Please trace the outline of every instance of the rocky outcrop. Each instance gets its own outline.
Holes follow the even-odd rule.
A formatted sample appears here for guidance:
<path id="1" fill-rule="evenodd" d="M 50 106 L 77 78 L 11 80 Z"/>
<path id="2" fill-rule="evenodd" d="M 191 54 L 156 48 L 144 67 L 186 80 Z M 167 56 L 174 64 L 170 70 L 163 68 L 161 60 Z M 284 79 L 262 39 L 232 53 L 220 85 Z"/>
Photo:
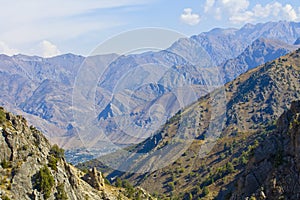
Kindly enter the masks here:
<path id="1" fill-rule="evenodd" d="M 88 183 L 94 188 L 98 190 L 100 190 L 104 189 L 105 184 L 101 172 L 98 172 L 96 168 L 95 167 L 91 169 L 90 169 L 88 173 L 83 177 L 83 181 L 84 180 Z"/>
<path id="2" fill-rule="evenodd" d="M 51 146 L 47 139 L 35 127 L 27 125 L 27 121 L 21 116 L 16 116 L 7 112 L 2 108 L 0 108 L 0 146 L 1 150 L 0 159 L 0 199 L 13 199 L 18 200 L 37 199 L 41 200 L 48 199 L 68 199 L 72 200 L 91 199 L 104 199 L 108 200 L 113 199 L 130 199 L 125 196 L 127 191 L 123 188 L 117 188 L 105 183 L 101 173 L 94 168 L 86 174 L 66 162 L 64 158 L 63 151 L 56 145 Z M 149 199 L 148 197 L 141 199 Z"/>
<path id="3" fill-rule="evenodd" d="M 258 199 L 300 199 L 300 178 L 299 174 L 300 168 L 300 146 L 299 148 L 300 140 L 300 101 L 296 101 L 291 104 L 290 109 L 284 112 L 277 121 L 277 127 L 275 131 L 269 135 L 265 142 L 257 148 L 253 158 L 247 166 L 243 175 L 238 182 L 238 187 L 231 198 L 232 199 L 246 199 L 252 196 Z"/>

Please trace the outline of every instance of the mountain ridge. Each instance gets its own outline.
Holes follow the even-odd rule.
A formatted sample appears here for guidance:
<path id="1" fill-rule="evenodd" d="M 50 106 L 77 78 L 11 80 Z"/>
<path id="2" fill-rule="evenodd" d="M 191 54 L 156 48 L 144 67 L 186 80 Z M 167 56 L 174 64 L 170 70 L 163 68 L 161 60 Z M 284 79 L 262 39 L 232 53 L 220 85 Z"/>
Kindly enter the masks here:
<path id="1" fill-rule="evenodd" d="M 259 38 L 265 38 L 272 41 L 279 40 L 286 44 L 281 44 L 285 50 L 278 52 L 276 46 L 270 54 L 276 57 L 291 50 L 289 45 L 293 44 L 300 36 L 299 23 L 285 22 L 281 21 L 254 25 L 246 25 L 240 29 L 217 29 L 177 41 L 169 48 L 161 52 L 150 52 L 138 55 L 121 56 L 117 55 L 93 56 L 87 60 L 85 57 L 69 54 L 48 58 L 33 57 L 21 55 L 10 57 L 1 55 L 0 65 L 1 71 L 0 75 L 2 80 L 0 97 L 2 101 L 1 105 L 6 107 L 13 112 L 24 115 L 48 136 L 53 142 L 68 148 L 76 146 L 85 147 L 79 138 L 80 129 L 69 134 L 67 128 L 70 124 L 75 127 L 70 108 L 73 105 L 69 102 L 72 97 L 72 88 L 78 72 L 83 62 L 88 60 L 91 70 L 97 71 L 96 68 L 105 64 L 98 64 L 112 61 L 117 58 L 115 67 L 110 66 L 103 81 L 99 81 L 96 92 L 95 108 L 96 112 L 95 121 L 97 117 L 110 102 L 112 93 L 108 90 L 113 82 L 119 81 L 119 76 L 110 77 L 117 70 L 120 75 L 126 74 L 130 70 L 135 70 L 137 62 L 141 64 L 148 62 L 156 63 L 170 67 L 172 73 L 165 78 L 166 86 L 178 87 L 177 79 L 183 75 L 185 82 L 195 84 L 201 88 L 204 83 L 204 90 L 191 88 L 196 91 L 194 96 L 198 98 L 212 89 L 207 86 L 213 85 L 216 78 L 213 74 L 214 70 L 219 66 L 220 75 L 224 71 L 222 63 L 231 62 L 225 75 L 216 81 L 223 79 L 227 82 L 248 69 L 245 61 L 227 60 L 236 58 L 243 53 L 252 42 Z M 140 88 L 138 95 L 132 97 L 132 105 L 138 106 L 132 112 L 147 112 L 148 102 L 145 94 L 152 93 L 151 102 L 160 102 L 163 93 L 169 92 L 167 87 L 159 91 L 152 87 Z M 38 89 L 46 79 L 52 80 L 46 88 L 55 86 L 52 91 L 38 92 Z M 181 108 L 192 102 L 195 98 L 191 98 L 190 102 L 175 108 L 169 108 L 167 117 L 172 116 Z M 143 125 L 147 124 L 148 117 L 139 114 L 141 121 L 135 121 L 135 123 Z M 115 111 L 121 110 L 125 103 L 116 99 Z M 266 61 L 262 52 L 259 64 Z M 235 61 L 243 64 L 243 68 L 236 67 Z M 206 75 L 209 82 L 201 77 L 201 73 Z M 113 133 L 114 142 L 118 142 L 118 137 Z M 91 98 L 85 94 L 79 98 Z M 48 97 L 55 96 L 58 94 L 56 100 Z M 71 135 L 76 137 L 70 138 L 65 136 Z M 119 67 L 118 63 L 125 66 Z M 204 71 L 199 70 L 206 67 Z M 118 133 L 121 137 L 125 136 Z M 124 143 L 130 143 L 130 140 Z"/>

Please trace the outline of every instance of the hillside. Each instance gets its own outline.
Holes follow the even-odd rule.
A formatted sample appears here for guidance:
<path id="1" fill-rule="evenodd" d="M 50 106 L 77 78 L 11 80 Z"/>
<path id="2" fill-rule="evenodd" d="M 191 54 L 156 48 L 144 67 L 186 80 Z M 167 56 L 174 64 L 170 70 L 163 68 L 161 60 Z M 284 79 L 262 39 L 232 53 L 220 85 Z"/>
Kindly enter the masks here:
<path id="1" fill-rule="evenodd" d="M 299 147 L 300 135 L 300 101 L 294 101 L 289 110 L 285 111 L 278 120 L 276 125 L 276 129 L 267 135 L 265 141 L 260 144 L 253 153 L 254 154 L 245 168 L 237 182 L 237 186 L 233 192 L 231 200 L 249 197 L 272 199 L 298 199 L 300 194 L 300 185 L 299 181 L 300 161 L 299 157 L 300 155 Z"/>
<path id="2" fill-rule="evenodd" d="M 283 112 L 291 106 L 291 102 L 300 98 L 300 49 L 292 53 L 260 66 L 245 73 L 223 87 L 201 98 L 195 103 L 179 112 L 151 137 L 143 142 L 125 151 L 99 158 L 98 160 L 117 170 L 110 173 L 109 177 L 113 178 L 117 176 L 123 177 L 153 193 L 157 193 L 160 197 L 183 197 L 191 194 L 194 198 L 206 196 L 207 199 L 212 199 L 218 195 L 224 198 L 234 188 L 234 184 L 241 175 L 252 156 L 255 149 L 264 142 L 268 135 L 274 128 L 277 120 Z M 228 188 L 224 192 L 222 188 Z"/>
<path id="3" fill-rule="evenodd" d="M 113 199 L 153 199 L 142 188 L 134 188 L 127 184 L 126 189 L 121 187 L 115 188 L 106 182 L 101 172 L 98 172 L 95 168 L 85 172 L 79 170 L 65 161 L 64 155 L 64 151 L 56 145 L 51 146 L 45 136 L 33 126 L 28 127 L 28 122 L 21 116 L 15 116 L 0 107 L 0 145 L 1 149 L 0 162 L 0 199 L 13 199 L 17 200 L 22 199 L 57 199 L 61 200 L 66 199 Z"/>

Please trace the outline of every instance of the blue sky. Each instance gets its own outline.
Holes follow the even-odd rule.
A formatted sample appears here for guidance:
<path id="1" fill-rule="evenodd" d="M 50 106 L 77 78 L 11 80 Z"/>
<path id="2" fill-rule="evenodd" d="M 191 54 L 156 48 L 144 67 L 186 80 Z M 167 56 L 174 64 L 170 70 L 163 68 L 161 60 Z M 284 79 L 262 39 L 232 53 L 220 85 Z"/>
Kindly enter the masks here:
<path id="1" fill-rule="evenodd" d="M 182 33 L 189 36 L 203 32 L 218 27 L 240 27 L 247 23 L 256 23 L 260 22 L 284 20 L 291 21 L 300 21 L 300 1 L 296 0 L 292 1 L 238 0 L 147 0 L 25 0 L 0 0 L 1 5 L 0 12 L 0 53 L 11 55 L 20 53 L 31 55 L 36 55 L 48 57 L 70 52 L 76 54 L 87 55 L 102 42 L 113 36 L 123 32 L 138 28 L 149 27 L 157 27 L 171 29 Z"/>

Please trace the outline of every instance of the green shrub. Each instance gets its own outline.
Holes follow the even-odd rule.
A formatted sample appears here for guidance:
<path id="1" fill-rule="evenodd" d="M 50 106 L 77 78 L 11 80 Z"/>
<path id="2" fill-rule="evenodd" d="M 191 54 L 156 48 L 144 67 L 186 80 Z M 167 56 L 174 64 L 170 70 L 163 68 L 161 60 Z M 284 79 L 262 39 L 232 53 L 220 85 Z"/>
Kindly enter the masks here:
<path id="1" fill-rule="evenodd" d="M 240 164 L 245 165 L 248 163 L 248 159 L 244 156 L 243 155 L 240 159 Z"/>
<path id="2" fill-rule="evenodd" d="M 222 159 L 222 160 L 226 158 L 226 155 L 223 153 L 220 154 L 220 159 Z"/>
<path id="3" fill-rule="evenodd" d="M 184 172 L 184 168 L 179 168 L 178 170 L 177 168 L 177 173 L 183 173 Z"/>
<path id="4" fill-rule="evenodd" d="M 2 168 L 6 169 L 11 167 L 11 164 L 8 160 L 7 162 L 5 158 L 1 163 Z"/>
<path id="5" fill-rule="evenodd" d="M 118 187 L 122 187 L 122 181 L 118 176 L 116 179 L 115 186 Z"/>
<path id="6" fill-rule="evenodd" d="M 209 193 L 209 189 L 206 187 L 204 187 L 203 190 L 203 196 L 207 196 Z"/>
<path id="7" fill-rule="evenodd" d="M 5 195 L 6 196 L 2 196 L 1 199 L 4 200 L 10 200 L 10 198 L 9 197 Z"/>
<path id="8" fill-rule="evenodd" d="M 48 156 L 48 166 L 53 170 L 57 171 L 57 165 L 58 159 L 52 155 Z"/>
<path id="9" fill-rule="evenodd" d="M 173 190 L 174 192 L 175 188 L 174 182 L 170 182 L 169 181 L 168 186 L 172 192 Z"/>
<path id="10" fill-rule="evenodd" d="M 60 148 L 59 147 L 57 144 L 55 144 L 51 147 L 50 151 L 50 155 L 52 155 L 56 157 L 57 158 L 64 158 L 64 149 Z"/>
<path id="11" fill-rule="evenodd" d="M 6 121 L 6 115 L 3 109 L 1 107 L 0 110 L 0 123 L 2 123 Z"/>
<path id="12" fill-rule="evenodd" d="M 234 167 L 232 163 L 230 162 L 229 161 L 226 165 L 226 170 L 228 174 L 229 172 L 229 174 L 233 172 L 234 172 Z"/>
<path id="13" fill-rule="evenodd" d="M 122 185 L 126 190 L 126 196 L 130 198 L 132 198 L 135 192 L 135 191 L 134 187 L 130 184 L 128 180 L 124 180 L 122 181 Z"/>
<path id="14" fill-rule="evenodd" d="M 111 185 L 110 181 L 105 177 L 103 175 L 104 183 L 107 185 Z"/>
<path id="15" fill-rule="evenodd" d="M 190 193 L 189 193 L 186 195 L 187 199 L 188 200 L 192 200 L 193 199 L 193 195 Z"/>
<path id="16" fill-rule="evenodd" d="M 122 182 L 122 186 L 127 189 L 133 189 L 133 187 L 128 180 L 123 180 Z"/>
<path id="17" fill-rule="evenodd" d="M 53 186 L 54 186 L 54 179 L 48 167 L 45 165 L 44 167 L 40 169 L 40 170 L 37 174 L 35 185 L 35 186 L 38 190 L 38 191 L 43 193 L 45 199 L 49 198 L 51 194 Z"/>
<path id="18" fill-rule="evenodd" d="M 68 197 L 64 189 L 64 183 L 60 183 L 57 187 L 56 200 L 67 200 L 68 198 Z"/>

